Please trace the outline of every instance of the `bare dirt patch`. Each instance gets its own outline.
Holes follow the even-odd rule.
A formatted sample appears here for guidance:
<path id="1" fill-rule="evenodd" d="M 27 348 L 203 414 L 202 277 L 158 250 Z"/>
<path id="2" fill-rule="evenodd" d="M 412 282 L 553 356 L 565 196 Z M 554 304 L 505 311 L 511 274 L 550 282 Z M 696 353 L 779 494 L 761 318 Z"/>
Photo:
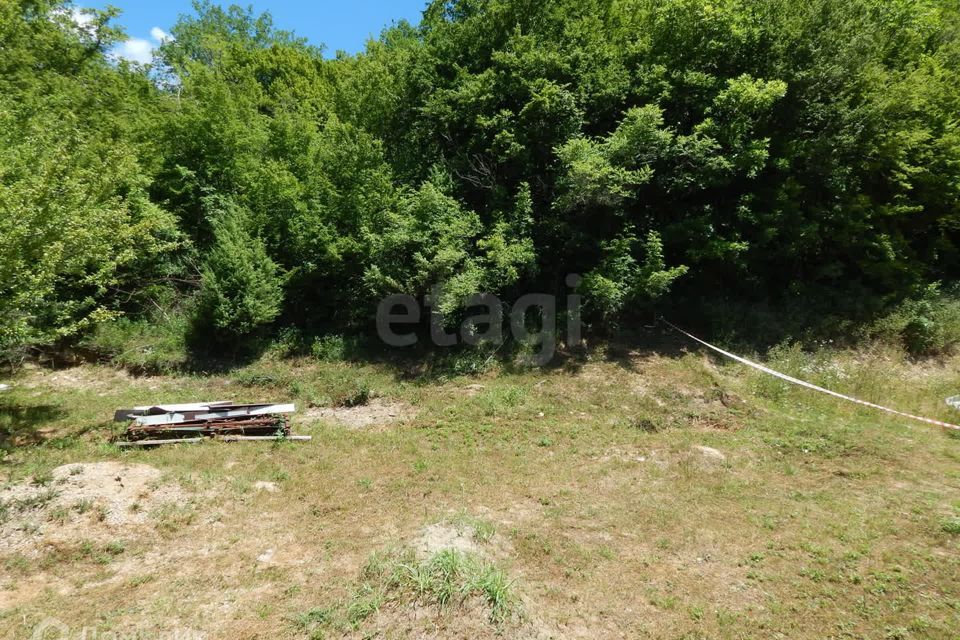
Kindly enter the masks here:
<path id="1" fill-rule="evenodd" d="M 484 517 L 476 517 L 463 513 L 452 513 L 442 520 L 423 527 L 408 543 L 419 560 L 425 560 L 441 552 L 449 550 L 464 554 L 477 556 L 487 561 L 496 561 L 512 558 L 514 550 L 510 541 L 495 524 L 495 514 L 488 509 L 480 508 L 475 511 Z"/>
<path id="2" fill-rule="evenodd" d="M 34 552 L 44 545 L 87 539 L 108 539 L 125 530 L 144 524 L 153 511 L 165 505 L 182 503 L 186 498 L 178 486 L 163 483 L 161 471 L 149 465 L 99 462 L 69 464 L 54 469 L 50 478 L 38 479 L 8 487 L 0 491 L 0 501 L 4 514 L 0 527 L 0 551 Z"/>
<path id="3" fill-rule="evenodd" d="M 435 523 L 424 528 L 414 542 L 414 548 L 421 559 L 427 558 L 444 550 L 452 550 L 464 553 L 480 553 L 480 546 L 476 539 L 475 529 L 469 526 L 459 527 L 442 523 Z"/>
<path id="4" fill-rule="evenodd" d="M 475 397 L 479 395 L 486 389 L 485 385 L 477 383 L 473 383 L 460 388 L 460 392 L 464 395 L 468 397 Z"/>
<path id="5" fill-rule="evenodd" d="M 310 409 L 305 414 L 307 419 L 311 421 L 327 421 L 351 429 L 357 430 L 403 423 L 415 417 L 417 413 L 415 407 L 403 402 L 390 401 L 385 399 L 373 399 L 368 404 L 352 407 L 327 407 Z"/>
<path id="6" fill-rule="evenodd" d="M 111 392 L 119 388 L 136 387 L 155 389 L 161 380 L 147 377 L 137 378 L 124 370 L 111 367 L 83 365 L 64 369 L 48 369 L 35 365 L 28 364 L 24 368 L 29 374 L 29 380 L 22 385 L 30 389 L 47 388 L 57 391 Z"/>

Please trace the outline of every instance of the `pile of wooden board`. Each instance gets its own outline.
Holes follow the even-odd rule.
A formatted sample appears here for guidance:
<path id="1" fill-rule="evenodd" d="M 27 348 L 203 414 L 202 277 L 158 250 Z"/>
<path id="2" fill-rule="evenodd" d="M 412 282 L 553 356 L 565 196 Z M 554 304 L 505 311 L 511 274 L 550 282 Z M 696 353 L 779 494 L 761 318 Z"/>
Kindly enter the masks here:
<path id="1" fill-rule="evenodd" d="M 297 441 L 311 440 L 309 436 L 291 435 L 287 416 L 296 410 L 294 404 L 239 404 L 229 401 L 165 405 L 151 405 L 119 410 L 115 413 L 114 420 L 120 422 L 128 421 L 128 426 L 121 440 L 115 443 L 121 447 L 139 447 L 181 443 L 194 443 L 209 439 L 216 439 L 224 441 L 259 441 L 283 439 Z"/>

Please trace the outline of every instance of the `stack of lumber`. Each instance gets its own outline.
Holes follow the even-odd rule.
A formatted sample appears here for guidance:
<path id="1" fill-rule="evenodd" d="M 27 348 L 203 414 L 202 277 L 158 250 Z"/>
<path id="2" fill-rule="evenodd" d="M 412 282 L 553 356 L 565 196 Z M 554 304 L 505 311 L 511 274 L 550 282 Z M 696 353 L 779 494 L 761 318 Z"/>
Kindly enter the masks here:
<path id="1" fill-rule="evenodd" d="M 310 436 L 299 436 L 291 435 L 287 416 L 296 410 L 294 404 L 239 404 L 229 401 L 164 405 L 150 405 L 118 410 L 114 417 L 115 421 L 128 423 L 123 439 L 115 444 L 121 447 L 139 447 L 181 443 L 194 443 L 209 439 L 228 441 L 256 441 L 284 439 L 298 441 L 310 440 Z"/>

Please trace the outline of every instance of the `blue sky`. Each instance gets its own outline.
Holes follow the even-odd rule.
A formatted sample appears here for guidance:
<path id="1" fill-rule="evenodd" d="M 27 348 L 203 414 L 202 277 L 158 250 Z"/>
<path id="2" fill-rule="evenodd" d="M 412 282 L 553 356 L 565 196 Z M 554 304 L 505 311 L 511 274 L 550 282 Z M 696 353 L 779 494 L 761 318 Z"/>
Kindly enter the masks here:
<path id="1" fill-rule="evenodd" d="M 306 38 L 314 45 L 326 45 L 326 55 L 331 58 L 338 49 L 353 53 L 363 50 L 366 39 L 378 36 L 381 30 L 395 21 L 405 19 L 416 25 L 428 0 L 254 0 L 234 0 L 233 4 L 252 5 L 256 13 L 270 11 L 276 27 L 293 31 L 298 35 Z M 89 7 L 102 8 L 109 3 L 123 11 L 118 21 L 125 29 L 130 39 L 116 50 L 119 55 L 143 61 L 149 58 L 149 52 L 169 31 L 180 13 L 193 13 L 190 0 L 137 1 L 133 0 L 74 0 L 76 7 Z M 218 4 L 228 5 L 232 2 L 227 0 Z"/>

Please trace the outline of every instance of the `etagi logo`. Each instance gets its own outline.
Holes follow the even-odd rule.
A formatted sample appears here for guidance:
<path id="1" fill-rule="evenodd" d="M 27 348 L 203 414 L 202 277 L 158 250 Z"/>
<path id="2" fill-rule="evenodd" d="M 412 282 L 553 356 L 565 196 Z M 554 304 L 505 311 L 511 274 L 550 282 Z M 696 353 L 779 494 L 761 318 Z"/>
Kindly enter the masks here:
<path id="1" fill-rule="evenodd" d="M 423 302 L 430 314 L 430 338 L 435 346 L 448 347 L 461 343 L 474 346 L 484 343 L 502 345 L 504 340 L 503 330 L 507 306 L 496 296 L 489 293 L 476 294 L 463 301 L 462 309 L 470 313 L 461 323 L 458 333 L 448 332 L 444 316 L 438 307 L 439 293 L 435 288 L 434 293 L 425 297 Z M 512 337 L 518 342 L 534 348 L 534 353 L 525 357 L 526 364 L 533 366 L 546 366 L 556 353 L 558 329 L 557 324 L 558 310 L 557 297 L 549 294 L 533 293 L 519 297 L 509 308 L 509 326 Z M 416 297 L 404 294 L 396 294 L 384 298 L 378 306 L 376 320 L 378 335 L 385 344 L 395 347 L 410 347 L 418 342 L 418 334 L 410 330 L 400 334 L 398 325 L 412 326 L 421 323 L 422 311 Z M 582 342 L 581 295 L 572 292 L 566 298 L 564 307 L 566 314 L 566 344 L 577 345 Z M 575 290 L 582 280 L 579 275 L 571 274 L 566 277 L 566 285 Z M 533 315 L 540 330 L 530 331 L 528 320 Z"/>
<path id="2" fill-rule="evenodd" d="M 158 632 L 154 631 L 136 631 L 124 632 L 100 629 L 95 627 L 84 627 L 74 632 L 66 623 L 54 618 L 47 618 L 38 625 L 31 636 L 31 640 L 204 640 L 205 635 L 195 631 L 184 629 Z"/>

